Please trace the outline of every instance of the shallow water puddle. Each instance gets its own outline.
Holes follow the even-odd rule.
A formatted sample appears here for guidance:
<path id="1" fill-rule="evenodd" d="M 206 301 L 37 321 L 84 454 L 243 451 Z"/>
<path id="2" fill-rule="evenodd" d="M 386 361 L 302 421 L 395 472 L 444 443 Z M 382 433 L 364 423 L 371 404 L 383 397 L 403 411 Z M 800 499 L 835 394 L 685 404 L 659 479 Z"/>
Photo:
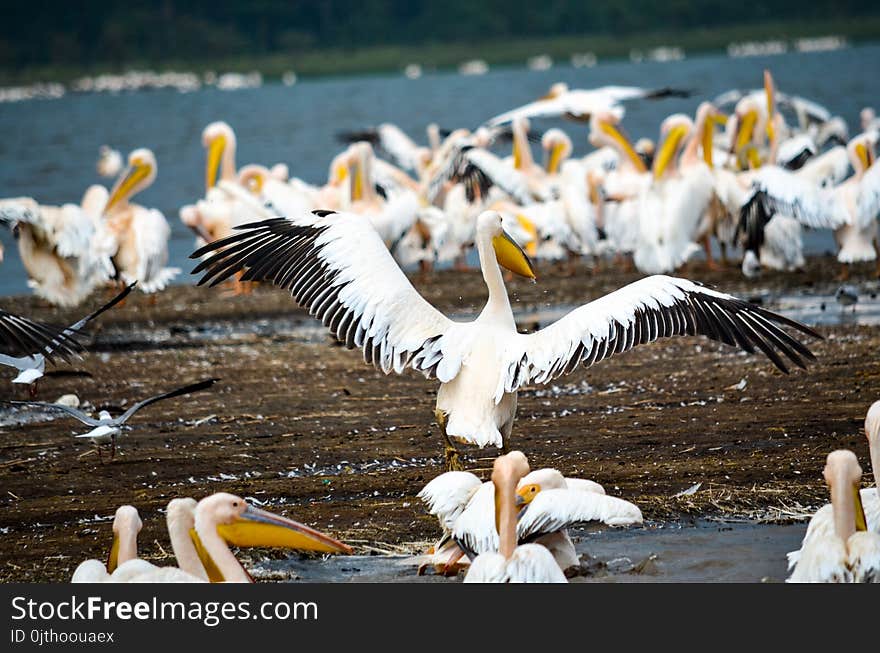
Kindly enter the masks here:
<path id="1" fill-rule="evenodd" d="M 572 582 L 781 582 L 787 577 L 786 553 L 799 547 L 806 528 L 805 524 L 722 523 L 701 520 L 695 524 L 653 523 L 641 528 L 623 529 L 573 529 L 570 533 L 584 564 L 585 574 L 572 578 Z M 254 577 L 305 582 L 457 582 L 431 574 L 417 576 L 417 569 L 423 559 L 413 556 L 358 555 L 333 557 L 322 561 L 294 559 L 267 562 L 259 564 Z"/>

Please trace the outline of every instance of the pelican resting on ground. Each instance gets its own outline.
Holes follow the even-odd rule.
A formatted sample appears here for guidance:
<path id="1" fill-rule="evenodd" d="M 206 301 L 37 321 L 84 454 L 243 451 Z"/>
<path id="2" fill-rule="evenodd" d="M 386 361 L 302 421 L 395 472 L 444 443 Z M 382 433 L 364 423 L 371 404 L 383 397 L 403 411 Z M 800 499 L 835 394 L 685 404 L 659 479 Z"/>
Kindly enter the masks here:
<path id="1" fill-rule="evenodd" d="M 93 427 L 88 433 L 75 436 L 77 438 L 89 438 L 96 446 L 109 443 L 111 447 L 111 460 L 115 454 L 116 439 L 121 433 L 126 423 L 136 412 L 145 407 L 159 401 L 193 393 L 211 387 L 219 379 L 211 378 L 142 400 L 134 404 L 119 416 L 114 418 L 105 410 L 100 411 L 98 418 L 96 419 L 75 408 L 62 404 L 30 401 L 24 402 L 13 401 L 8 403 L 27 405 L 49 409 L 60 410 L 69 414 L 84 424 Z"/>
<path id="2" fill-rule="evenodd" d="M 805 542 L 788 582 L 854 583 L 880 583 L 880 534 L 867 530 L 859 492 L 859 484 L 862 472 L 854 453 L 847 450 L 837 450 L 828 455 L 823 475 L 831 491 L 833 528 L 830 532 L 816 533 Z"/>
<path id="3" fill-rule="evenodd" d="M 464 582 L 471 583 L 566 583 L 567 579 L 549 551 L 541 545 L 532 543 L 517 545 L 517 519 L 518 511 L 516 488 L 519 480 L 530 472 L 526 457 L 518 450 L 495 459 L 493 467 L 492 480 L 494 507 L 493 531 L 498 537 L 498 552 L 486 552 L 476 557 L 471 564 Z"/>
<path id="4" fill-rule="evenodd" d="M 305 525 L 250 505 L 242 498 L 222 492 L 205 498 L 196 506 L 192 523 L 202 550 L 198 555 L 200 560 L 216 570 L 220 582 L 250 583 L 254 581 L 229 549 L 229 545 L 240 547 L 274 547 L 330 553 L 351 553 L 350 547 Z M 123 506 L 118 510 L 114 524 L 114 540 L 106 568 L 99 560 L 84 561 L 75 571 L 72 582 L 150 583 L 157 582 L 207 582 L 207 576 L 174 567 L 159 567 L 137 557 L 137 535 L 141 527 L 141 520 L 132 506 Z"/>
<path id="5" fill-rule="evenodd" d="M 215 285 L 244 269 L 242 280 L 267 280 L 287 290 L 349 348 L 362 348 L 365 361 L 388 373 L 410 367 L 440 381 L 435 413 L 447 444 L 447 464 L 458 465 L 450 437 L 480 446 L 506 447 L 514 424 L 518 389 L 528 384 L 544 384 L 583 365 L 588 367 L 608 357 L 662 337 L 701 334 L 752 353 L 760 348 L 783 373 L 788 371 L 783 356 L 802 368 L 813 355 L 809 349 L 777 325 L 786 325 L 819 339 L 819 334 L 804 325 L 688 280 L 657 275 L 645 278 L 576 309 L 542 330 L 527 334 L 518 333 L 500 267 L 534 280 L 533 266 L 519 245 L 502 228 L 502 215 L 488 210 L 477 218 L 476 243 L 483 275 L 490 296 L 478 318 L 463 323 L 450 320 L 422 297 L 399 268 L 369 221 L 358 215 L 317 210 L 311 214 L 268 220 L 240 227 L 240 233 L 207 245 L 190 256 L 197 258 L 215 252 L 196 266 L 192 273 L 205 272 L 198 283 Z"/>
<path id="6" fill-rule="evenodd" d="M 20 341 L 21 335 L 16 338 L 22 346 L 17 348 L 12 348 L 13 355 L 7 355 L 5 336 L 15 337 L 15 333 L 11 331 L 4 335 L 4 324 L 0 317 L 0 337 L 4 337 L 4 342 L 0 346 L 0 365 L 5 365 L 17 369 L 19 373 L 12 381 L 12 383 L 28 385 L 31 396 L 36 396 L 36 381 L 44 375 L 46 359 L 52 362 L 52 355 L 57 351 L 65 358 L 65 354 L 76 353 L 83 347 L 75 348 L 75 351 L 70 349 L 72 338 L 80 333 L 86 324 L 125 299 L 136 283 L 135 282 L 126 287 L 109 302 L 65 329 L 56 337 L 44 344 L 31 348 L 24 347 L 26 341 Z M 10 325 L 14 328 L 20 328 L 20 323 L 14 323 Z M 19 351 L 19 355 L 14 354 L 15 350 Z"/>
<path id="7" fill-rule="evenodd" d="M 875 483 L 874 487 L 863 488 L 860 492 L 860 500 L 864 514 L 867 530 L 880 535 L 880 400 L 871 406 L 867 414 L 864 425 L 864 431 L 868 441 L 871 462 Z M 789 571 L 793 569 L 797 564 L 809 542 L 816 537 L 826 538 L 833 534 L 835 526 L 834 507 L 830 504 L 826 504 L 819 509 L 810 520 L 800 549 L 787 554 Z"/>
<path id="8" fill-rule="evenodd" d="M 558 470 L 547 468 L 532 471 L 522 478 L 517 485 L 517 505 L 521 506 L 517 526 L 518 542 L 536 542 L 548 548 L 562 571 L 578 566 L 579 560 L 572 542 L 567 533 L 567 528 L 575 524 L 596 521 L 612 526 L 624 526 L 641 523 L 642 515 L 638 507 L 629 502 L 606 495 L 601 485 L 590 480 L 564 477 Z M 454 471 L 442 474 L 427 484 L 418 495 L 428 506 L 430 512 L 438 518 L 445 534 L 434 548 L 431 562 L 440 573 L 447 574 L 456 570 L 463 555 L 472 558 L 481 553 L 498 550 L 498 537 L 491 527 L 493 486 L 491 482 L 481 483 L 475 475 L 465 472 Z"/>

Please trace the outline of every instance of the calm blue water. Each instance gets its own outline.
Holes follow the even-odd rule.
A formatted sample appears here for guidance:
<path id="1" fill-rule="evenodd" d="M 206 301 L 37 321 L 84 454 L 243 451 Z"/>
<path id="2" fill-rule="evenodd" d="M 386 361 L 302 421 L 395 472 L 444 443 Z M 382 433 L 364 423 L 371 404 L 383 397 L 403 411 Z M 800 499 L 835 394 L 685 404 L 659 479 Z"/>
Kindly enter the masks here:
<path id="1" fill-rule="evenodd" d="M 545 72 L 503 68 L 483 76 L 465 77 L 452 73 L 428 74 L 415 81 L 397 75 L 303 81 L 290 88 L 274 82 L 257 89 L 225 92 L 211 88 L 183 95 L 171 90 L 114 95 L 69 95 L 59 100 L 40 100 L 0 105 L 0 197 L 31 196 L 44 204 L 78 203 L 87 185 L 101 181 L 94 170 L 98 148 L 107 143 L 125 153 L 142 145 L 154 150 L 160 167 L 155 185 L 138 196 L 138 203 L 162 209 L 173 228 L 170 263 L 188 270 L 193 238 L 178 220 L 178 208 L 203 195 L 204 154 L 200 141 L 202 127 L 221 118 L 234 126 L 238 140 L 237 164 L 286 162 L 293 174 L 313 183 L 325 180 L 331 156 L 342 148 L 335 140 L 335 132 L 391 121 L 424 143 L 424 126 L 433 121 L 444 127 L 474 127 L 494 115 L 542 95 L 554 81 L 564 81 L 573 87 L 592 87 L 611 84 L 684 87 L 696 92 L 693 98 L 629 104 L 624 124 L 631 137 L 656 137 L 660 121 L 671 112 L 693 113 L 698 103 L 730 88 L 758 88 L 764 67 L 771 67 L 780 90 L 812 98 L 846 119 L 855 134 L 861 107 L 880 105 L 880 79 L 876 74 L 880 45 L 868 45 L 833 52 L 733 59 L 722 56 L 708 56 L 668 63 L 609 62 L 590 69 L 557 66 Z M 0 238 L 6 249 L 6 259 L 0 266 L 0 296 L 27 292 L 25 275 L 9 231 L 0 228 Z M 576 155 L 589 151 L 584 126 L 558 123 L 573 137 Z M 815 251 L 834 248 L 828 233 L 811 236 L 808 246 Z M 556 123 L 534 124 L 542 130 Z"/>

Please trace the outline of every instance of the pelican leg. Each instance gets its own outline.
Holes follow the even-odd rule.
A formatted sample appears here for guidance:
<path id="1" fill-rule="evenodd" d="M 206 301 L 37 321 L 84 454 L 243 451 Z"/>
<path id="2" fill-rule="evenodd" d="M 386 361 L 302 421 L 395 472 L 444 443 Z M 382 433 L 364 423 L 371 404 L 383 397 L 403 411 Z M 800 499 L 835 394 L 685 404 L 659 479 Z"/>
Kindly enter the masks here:
<path id="1" fill-rule="evenodd" d="M 446 419 L 444 413 L 440 410 L 435 410 L 435 416 L 441 431 L 445 443 L 444 454 L 447 471 L 462 471 L 463 467 L 460 461 L 459 453 L 450 439 L 446 431 Z"/>
<path id="2" fill-rule="evenodd" d="M 728 266 L 729 262 L 727 254 L 727 244 L 720 240 L 719 245 L 721 257 L 721 262 L 724 267 Z"/>
<path id="3" fill-rule="evenodd" d="M 36 399 L 38 391 L 37 385 L 37 381 L 35 381 L 28 385 L 28 393 L 31 400 Z"/>
<path id="4" fill-rule="evenodd" d="M 849 264 L 843 262 L 841 269 L 841 271 L 838 276 L 836 280 L 843 282 L 848 281 L 850 277 L 850 273 Z"/>

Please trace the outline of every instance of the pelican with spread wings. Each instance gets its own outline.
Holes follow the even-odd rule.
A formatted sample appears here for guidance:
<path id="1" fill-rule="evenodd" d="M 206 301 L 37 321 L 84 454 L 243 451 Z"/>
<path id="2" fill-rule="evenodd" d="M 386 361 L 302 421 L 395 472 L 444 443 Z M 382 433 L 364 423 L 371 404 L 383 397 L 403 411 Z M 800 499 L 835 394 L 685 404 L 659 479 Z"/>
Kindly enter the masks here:
<path id="1" fill-rule="evenodd" d="M 501 214 L 485 210 L 477 219 L 475 241 L 489 298 L 480 315 L 472 321 L 452 321 L 419 294 L 395 262 L 368 219 L 354 214 L 318 210 L 311 214 L 267 220 L 239 227 L 240 233 L 209 244 L 192 254 L 195 259 L 211 253 L 192 272 L 205 272 L 198 283 L 216 285 L 243 269 L 242 280 L 267 280 L 287 290 L 349 348 L 361 348 L 365 361 L 390 374 L 410 367 L 440 382 L 435 411 L 446 441 L 447 466 L 458 467 L 456 452 L 449 438 L 480 446 L 507 447 L 515 418 L 518 390 L 528 384 L 545 384 L 562 375 L 663 337 L 701 334 L 750 352 L 761 350 L 781 371 L 788 372 L 783 357 L 802 368 L 813 355 L 808 348 L 779 326 L 784 325 L 816 338 L 821 337 L 807 326 L 689 280 L 659 275 L 644 278 L 576 309 L 544 329 L 529 334 L 518 333 L 500 267 L 534 280 L 533 266 L 519 245 L 503 230 Z"/>

